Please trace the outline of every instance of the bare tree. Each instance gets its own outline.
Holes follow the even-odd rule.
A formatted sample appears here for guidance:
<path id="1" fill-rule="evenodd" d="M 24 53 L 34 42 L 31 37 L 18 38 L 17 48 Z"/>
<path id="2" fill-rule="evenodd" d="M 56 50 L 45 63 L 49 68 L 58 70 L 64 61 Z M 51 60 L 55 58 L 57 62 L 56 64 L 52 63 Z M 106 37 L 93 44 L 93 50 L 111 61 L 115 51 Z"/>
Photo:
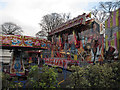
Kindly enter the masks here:
<path id="1" fill-rule="evenodd" d="M 2 34 L 16 35 L 21 35 L 23 31 L 21 28 L 22 27 L 20 27 L 15 24 L 11 22 L 7 22 L 1 25 L 2 27 Z"/>
<path id="2" fill-rule="evenodd" d="M 110 13 L 115 10 L 119 8 L 120 8 L 120 1 L 115 1 L 117 2 L 100 2 L 100 8 L 107 13 Z"/>
<path id="3" fill-rule="evenodd" d="M 96 8 L 95 6 L 93 10 L 92 9 L 92 14 L 96 20 L 97 20 L 102 23 L 103 22 L 111 15 L 112 11 L 116 10 L 116 9 L 120 8 L 120 1 L 115 1 L 117 2 L 101 2 L 99 3 L 99 7 Z"/>
<path id="4" fill-rule="evenodd" d="M 66 21 L 70 20 L 71 14 L 69 13 L 62 13 L 61 15 L 63 19 L 63 22 L 68 22 Z"/>
<path id="5" fill-rule="evenodd" d="M 69 20 L 70 18 L 70 13 L 66 14 L 66 13 L 61 14 L 55 13 L 50 13 L 52 14 L 48 14 L 44 16 L 43 17 L 41 21 L 41 23 L 39 23 L 40 27 L 41 27 L 41 31 L 39 31 L 36 35 L 36 36 L 41 35 L 39 36 L 43 35 L 42 36 L 44 35 L 47 36 L 49 32 L 50 32 L 56 28 L 60 25 Z M 40 35 L 40 33 L 41 33 L 41 34 Z"/>
<path id="6" fill-rule="evenodd" d="M 36 33 L 36 37 L 40 37 L 39 38 L 43 37 L 47 37 L 45 32 L 43 31 L 38 31 L 40 32 Z"/>

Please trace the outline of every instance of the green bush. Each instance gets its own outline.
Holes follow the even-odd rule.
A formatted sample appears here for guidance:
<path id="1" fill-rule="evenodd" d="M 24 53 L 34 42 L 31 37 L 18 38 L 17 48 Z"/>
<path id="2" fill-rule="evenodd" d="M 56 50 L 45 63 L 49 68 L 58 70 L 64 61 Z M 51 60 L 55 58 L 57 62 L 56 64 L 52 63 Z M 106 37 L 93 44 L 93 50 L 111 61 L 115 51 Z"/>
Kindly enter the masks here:
<path id="1" fill-rule="evenodd" d="M 54 68 L 50 67 L 52 68 L 50 68 L 46 66 L 42 67 L 42 69 L 39 69 L 38 66 L 34 65 L 36 66 L 32 66 L 29 73 L 28 78 L 28 83 L 27 81 L 26 85 L 29 89 L 29 87 L 36 88 L 55 88 L 56 82 L 57 84 L 57 79 L 58 75 L 57 72 L 55 72 Z"/>
<path id="2" fill-rule="evenodd" d="M 113 63 L 100 65 L 98 64 L 92 65 L 92 64 L 85 67 L 73 66 L 72 65 L 72 70 L 74 71 L 70 76 L 71 80 L 71 84 L 66 87 L 75 88 L 120 88 L 120 72 L 119 74 L 120 70 L 120 64 L 119 62 L 115 62 Z"/>
<path id="3" fill-rule="evenodd" d="M 113 87 L 113 83 L 116 81 L 112 78 L 114 77 L 114 73 L 112 72 L 112 68 L 108 66 L 110 65 L 106 64 L 102 65 L 104 66 L 97 64 L 95 65 L 90 65 L 85 69 L 89 72 L 86 74 L 86 79 L 88 80 L 90 84 L 89 83 L 89 87 L 96 88 L 102 88 L 107 87 L 105 88 Z"/>
<path id="4" fill-rule="evenodd" d="M 2 72 L 2 88 L 5 90 L 11 88 L 22 88 L 23 86 L 24 85 L 20 82 L 18 83 L 13 81 L 18 81 L 18 77 L 10 77 L 10 75 L 6 73 Z"/>
<path id="5" fill-rule="evenodd" d="M 83 88 L 88 86 L 89 83 L 85 76 L 87 72 L 86 73 L 83 67 L 76 66 L 72 66 L 72 70 L 74 71 L 70 76 L 70 81 L 71 79 L 70 83 L 71 84 L 66 87 L 69 88 L 79 88 L 83 87 Z"/>
<path id="6" fill-rule="evenodd" d="M 115 84 L 114 82 L 114 87 L 120 88 L 120 62 L 113 62 L 115 63 L 111 63 L 110 66 L 111 68 L 112 66 L 112 71 L 115 75 L 114 76 Z"/>

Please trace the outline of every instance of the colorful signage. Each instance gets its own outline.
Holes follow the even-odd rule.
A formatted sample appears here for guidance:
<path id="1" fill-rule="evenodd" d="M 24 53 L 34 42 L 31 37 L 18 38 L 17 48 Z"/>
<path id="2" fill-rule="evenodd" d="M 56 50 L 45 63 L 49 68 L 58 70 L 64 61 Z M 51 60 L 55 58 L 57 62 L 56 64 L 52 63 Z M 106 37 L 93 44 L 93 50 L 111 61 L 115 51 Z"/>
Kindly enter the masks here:
<path id="1" fill-rule="evenodd" d="M 69 60 L 64 59 L 50 58 L 44 58 L 45 62 L 45 64 L 52 66 L 59 67 L 67 69 L 70 69 L 72 65 L 79 65 L 79 61 Z"/>
<path id="2" fill-rule="evenodd" d="M 50 43 L 51 45 L 50 41 L 44 39 L 40 39 L 35 37 L 26 36 L 16 35 L 2 35 L 0 36 L 2 44 L 1 42 L 0 46 L 7 46 L 14 47 L 12 46 L 23 47 L 28 47 L 37 48 L 50 49 Z"/>

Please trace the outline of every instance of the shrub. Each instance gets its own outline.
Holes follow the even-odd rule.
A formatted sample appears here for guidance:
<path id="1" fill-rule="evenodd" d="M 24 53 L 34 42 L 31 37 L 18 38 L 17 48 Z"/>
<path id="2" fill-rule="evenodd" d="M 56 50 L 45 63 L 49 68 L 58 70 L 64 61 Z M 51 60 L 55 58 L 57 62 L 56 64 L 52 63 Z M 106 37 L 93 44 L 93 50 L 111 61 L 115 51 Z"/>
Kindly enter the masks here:
<path id="1" fill-rule="evenodd" d="M 38 88 L 55 88 L 55 86 L 57 82 L 57 76 L 58 76 L 57 72 L 55 72 L 54 68 L 50 67 L 52 68 L 50 68 L 46 66 L 44 66 L 40 69 L 39 70 L 38 66 L 34 65 L 36 66 L 32 66 L 29 73 L 28 77 L 28 81 L 26 85 L 27 87 Z"/>
<path id="2" fill-rule="evenodd" d="M 71 84 L 66 87 L 75 88 L 79 88 L 83 87 L 83 88 L 88 86 L 89 84 L 89 83 L 85 76 L 86 74 L 86 73 L 83 67 L 76 66 L 72 66 L 72 70 L 74 71 L 70 76 L 71 80 Z"/>
<path id="3" fill-rule="evenodd" d="M 74 71 L 70 76 L 71 80 L 71 84 L 66 87 L 75 88 L 119 88 L 120 86 L 119 87 L 120 83 L 120 63 L 118 62 L 114 62 L 114 63 L 99 65 L 100 64 L 91 65 L 93 64 L 84 67 L 74 66 L 72 66 L 72 70 Z"/>
<path id="4" fill-rule="evenodd" d="M 89 87 L 96 88 L 102 88 L 107 87 L 108 88 L 113 86 L 111 85 L 115 82 L 113 78 L 114 77 L 114 73 L 112 72 L 112 68 L 107 65 L 109 64 L 104 64 L 103 66 L 98 64 L 94 65 L 90 65 L 84 69 L 88 71 L 88 73 L 86 75 L 86 79 L 88 80 L 90 84 L 89 83 Z"/>
<path id="5" fill-rule="evenodd" d="M 120 62 L 113 62 L 115 63 L 111 63 L 110 66 L 111 68 L 112 66 L 112 71 L 115 75 L 114 76 L 115 84 L 114 82 L 114 87 L 119 88 L 120 88 Z"/>

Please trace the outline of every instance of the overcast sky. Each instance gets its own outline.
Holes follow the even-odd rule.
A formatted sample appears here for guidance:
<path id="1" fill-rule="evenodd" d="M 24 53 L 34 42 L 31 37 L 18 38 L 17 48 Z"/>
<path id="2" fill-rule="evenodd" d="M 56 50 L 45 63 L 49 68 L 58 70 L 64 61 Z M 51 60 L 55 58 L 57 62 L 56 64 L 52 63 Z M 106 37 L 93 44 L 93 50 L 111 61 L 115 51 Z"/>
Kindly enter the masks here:
<path id="1" fill-rule="evenodd" d="M 35 35 L 39 30 L 40 32 L 40 28 L 38 22 L 39 24 L 41 20 L 44 15 L 56 12 L 57 13 L 71 13 L 71 16 L 72 18 L 82 14 L 85 13 L 89 13 L 91 9 L 97 5 L 99 1 L 111 1 L 109 0 L 0 0 L 0 25 L 4 23 L 5 22 L 12 22 L 20 26 L 24 32 L 23 34 L 29 36 L 35 36 Z"/>

